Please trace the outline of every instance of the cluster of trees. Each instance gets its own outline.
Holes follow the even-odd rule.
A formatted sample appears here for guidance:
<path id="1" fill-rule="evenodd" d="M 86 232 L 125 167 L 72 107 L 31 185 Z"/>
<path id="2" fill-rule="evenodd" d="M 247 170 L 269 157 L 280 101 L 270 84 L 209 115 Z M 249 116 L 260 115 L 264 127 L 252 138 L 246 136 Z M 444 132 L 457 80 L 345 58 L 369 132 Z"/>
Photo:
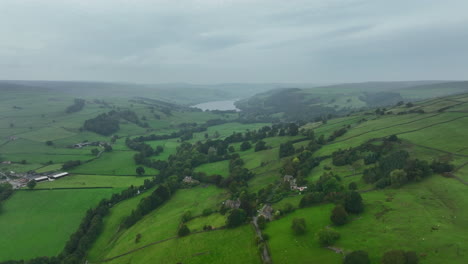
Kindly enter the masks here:
<path id="1" fill-rule="evenodd" d="M 337 175 L 335 175 L 331 172 L 326 172 L 315 182 L 308 185 L 308 192 L 304 195 L 300 201 L 299 206 L 300 208 L 306 207 L 324 202 L 333 202 L 337 204 L 341 204 L 345 209 L 349 213 L 359 213 L 363 211 L 362 199 L 358 192 L 352 191 L 347 191 L 344 187 L 341 182 L 341 178 Z"/>
<path id="2" fill-rule="evenodd" d="M 131 214 L 123 220 L 121 225 L 126 228 L 128 228 L 132 226 L 144 216 L 155 209 L 161 205 L 166 201 L 170 199 L 171 195 L 176 191 L 176 187 L 171 188 L 168 185 L 162 184 L 148 196 L 142 199 L 135 210 L 132 210 Z"/>
<path id="3" fill-rule="evenodd" d="M 399 141 L 396 135 L 393 135 L 382 141 L 380 144 L 375 144 L 375 140 L 372 140 L 354 148 L 350 148 L 345 150 L 341 150 L 335 151 L 332 155 L 332 163 L 337 166 L 351 165 L 358 160 L 363 159 L 365 165 L 373 164 L 377 162 L 383 156 L 389 153 L 394 147 L 394 143 Z"/>
<path id="4" fill-rule="evenodd" d="M 117 132 L 120 128 L 119 124 L 119 120 L 114 118 L 113 116 L 107 113 L 103 113 L 94 118 L 85 121 L 83 128 L 90 131 L 106 136 L 108 136 L 112 134 Z"/>
<path id="5" fill-rule="evenodd" d="M 301 149 L 295 150 L 296 153 L 299 152 L 298 154 L 292 157 L 285 159 L 281 171 L 283 175 L 289 175 L 294 176 L 298 185 L 304 185 L 308 183 L 305 179 L 311 170 L 315 167 L 319 165 L 321 161 L 328 157 L 313 157 L 313 153 L 319 149 L 322 146 L 315 141 L 313 139 L 306 147 Z"/>
<path id="6" fill-rule="evenodd" d="M 328 137 L 327 141 L 330 142 L 334 141 L 337 138 L 343 135 L 347 132 L 347 128 L 346 127 L 342 127 L 344 128 L 341 128 L 333 132 L 333 134 Z"/>
<path id="7" fill-rule="evenodd" d="M 350 191 L 352 192 L 347 192 L 344 196 L 344 198 L 341 203 L 337 204 L 331 212 L 330 219 L 334 225 L 339 226 L 346 224 L 349 220 L 349 214 L 358 214 L 363 212 L 364 208 L 361 195 L 354 191 Z"/>
<path id="8" fill-rule="evenodd" d="M 72 160 L 65 162 L 62 166 L 62 170 L 68 170 L 78 166 L 82 164 L 83 163 L 79 160 Z"/>
<path id="9" fill-rule="evenodd" d="M 431 175 L 433 172 L 429 163 L 418 159 L 410 159 L 408 151 L 400 150 L 401 151 L 394 152 L 386 156 L 380 158 L 378 164 L 371 168 L 364 170 L 363 179 L 368 183 L 374 183 L 377 188 L 384 188 L 388 186 L 398 187 L 410 182 L 418 181 Z M 451 167 L 449 164 L 443 165 L 435 162 L 434 167 L 442 170 Z"/>
<path id="10" fill-rule="evenodd" d="M 94 118 L 86 120 L 83 127 L 84 129 L 106 136 L 110 135 L 117 132 L 120 128 L 120 119 L 122 119 L 135 124 L 141 127 L 145 128 L 149 127 L 148 123 L 141 121 L 135 112 L 128 110 L 124 110 L 118 111 L 112 110 L 107 113 L 103 113 Z"/>
<path id="11" fill-rule="evenodd" d="M 83 99 L 76 98 L 75 100 L 74 98 L 74 104 L 71 105 L 66 108 L 66 113 L 72 113 L 77 112 L 82 110 L 85 104 L 85 100 Z"/>
<path id="12" fill-rule="evenodd" d="M 1 209 L 2 204 L 1 202 L 5 200 L 10 197 L 10 196 L 13 192 L 13 190 L 12 185 L 7 182 L 5 183 L 1 183 L 0 186 L 0 214 L 2 210 L 2 207 Z"/>
<path id="13" fill-rule="evenodd" d="M 290 141 L 287 142 L 282 144 L 280 144 L 279 153 L 279 157 L 281 158 L 293 155 L 295 152 L 296 151 L 294 147 L 292 142 Z"/>

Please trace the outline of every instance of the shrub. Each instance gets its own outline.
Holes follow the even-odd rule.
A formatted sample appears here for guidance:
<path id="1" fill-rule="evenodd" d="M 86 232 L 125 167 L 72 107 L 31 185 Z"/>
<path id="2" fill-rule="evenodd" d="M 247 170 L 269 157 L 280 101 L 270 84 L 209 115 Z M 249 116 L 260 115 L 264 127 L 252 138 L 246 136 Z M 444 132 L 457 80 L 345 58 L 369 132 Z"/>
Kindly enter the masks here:
<path id="1" fill-rule="evenodd" d="M 330 219 L 333 223 L 334 224 L 338 226 L 343 225 L 348 222 L 348 215 L 346 211 L 342 205 L 337 205 L 332 211 L 332 213 L 330 217 Z"/>
<path id="2" fill-rule="evenodd" d="M 305 219 L 303 218 L 294 218 L 292 222 L 292 226 L 291 227 L 295 235 L 301 235 L 305 233 L 306 231 L 306 226 Z"/>
<path id="3" fill-rule="evenodd" d="M 178 232 L 178 236 L 181 237 L 186 236 L 191 233 L 190 232 L 189 228 L 184 224 L 182 224 L 179 228 Z"/>
<path id="4" fill-rule="evenodd" d="M 357 214 L 363 212 L 364 208 L 364 206 L 362 202 L 362 198 L 360 194 L 358 192 L 354 191 L 349 193 L 345 196 L 345 201 L 344 205 L 347 212 L 350 213 L 355 213 Z"/>
<path id="5" fill-rule="evenodd" d="M 370 264 L 370 260 L 369 259 L 368 254 L 366 251 L 358 250 L 359 251 L 354 251 L 350 253 L 347 255 L 346 256 L 343 263 L 346 264 Z"/>
<path id="6" fill-rule="evenodd" d="M 320 229 L 322 230 L 318 231 L 317 236 L 319 242 L 321 246 L 325 246 L 324 247 L 332 245 L 340 238 L 340 234 L 336 231 L 332 229 L 328 228 L 324 229 Z"/>
<path id="7" fill-rule="evenodd" d="M 226 226 L 230 228 L 236 227 L 242 225 L 246 220 L 246 216 L 247 218 L 245 211 L 242 209 L 233 209 L 229 215 L 228 216 L 226 222 Z"/>

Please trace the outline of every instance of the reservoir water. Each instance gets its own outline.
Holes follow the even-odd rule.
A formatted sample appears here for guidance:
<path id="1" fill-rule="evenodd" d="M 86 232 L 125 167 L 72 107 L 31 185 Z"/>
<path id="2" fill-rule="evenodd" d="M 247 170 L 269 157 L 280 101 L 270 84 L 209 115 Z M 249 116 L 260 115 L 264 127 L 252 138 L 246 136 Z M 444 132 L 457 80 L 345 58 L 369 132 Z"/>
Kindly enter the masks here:
<path id="1" fill-rule="evenodd" d="M 192 106 L 193 107 L 199 108 L 203 110 L 203 111 L 208 110 L 234 110 L 239 111 L 239 109 L 233 104 L 238 100 L 236 99 L 232 100 L 216 101 L 207 102 L 199 104 Z"/>

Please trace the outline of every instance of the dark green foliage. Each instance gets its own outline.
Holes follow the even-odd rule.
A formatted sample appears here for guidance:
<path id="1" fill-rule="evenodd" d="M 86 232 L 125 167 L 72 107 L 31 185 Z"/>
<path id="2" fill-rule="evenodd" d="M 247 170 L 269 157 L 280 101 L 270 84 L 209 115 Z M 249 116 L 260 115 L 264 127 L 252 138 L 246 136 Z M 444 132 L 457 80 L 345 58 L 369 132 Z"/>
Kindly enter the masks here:
<path id="1" fill-rule="evenodd" d="M 81 161 L 80 160 L 77 160 L 73 161 L 69 161 L 65 162 L 62 166 L 62 170 L 68 170 L 77 166 L 81 165 Z"/>
<path id="2" fill-rule="evenodd" d="M 417 252 L 411 251 L 406 251 L 405 254 L 406 260 L 406 264 L 417 264 L 419 263 L 419 259 L 416 253 Z"/>
<path id="3" fill-rule="evenodd" d="M 382 264 L 406 264 L 406 259 L 405 252 L 402 250 L 393 250 L 385 252 L 382 258 Z"/>
<path id="4" fill-rule="evenodd" d="M 295 153 L 295 149 L 292 142 L 290 141 L 287 142 L 283 144 L 280 144 L 279 152 L 279 156 L 280 158 L 292 155 Z"/>
<path id="5" fill-rule="evenodd" d="M 449 162 L 445 162 L 435 161 L 435 160 L 431 163 L 430 168 L 434 171 L 432 172 L 439 173 L 449 172 L 453 171 L 454 167 L 453 165 L 448 163 Z"/>
<path id="6" fill-rule="evenodd" d="M 399 169 L 396 169 L 390 173 L 390 182 L 393 187 L 399 187 L 407 183 L 408 181 L 407 173 L 403 170 Z"/>
<path id="7" fill-rule="evenodd" d="M 230 213 L 227 218 L 226 225 L 229 228 L 233 228 L 241 225 L 244 224 L 247 218 L 247 216 L 244 210 L 242 209 L 233 209 Z"/>
<path id="8" fill-rule="evenodd" d="M 265 229 L 267 221 L 265 217 L 262 215 L 260 215 L 257 219 L 257 223 L 258 227 L 262 230 Z"/>
<path id="9" fill-rule="evenodd" d="M 99 154 L 99 150 L 95 148 L 94 148 L 91 150 L 91 154 L 95 156 L 97 156 Z"/>
<path id="10" fill-rule="evenodd" d="M 13 188 L 11 184 L 7 182 L 3 183 L 0 183 L 0 202 L 7 199 L 13 192 Z"/>
<path id="11" fill-rule="evenodd" d="M 333 152 L 332 157 L 332 159 L 333 165 L 337 166 L 350 165 L 361 158 L 358 154 L 358 151 L 355 149 L 350 149 L 348 150 L 339 150 L 335 152 Z"/>
<path id="12" fill-rule="evenodd" d="M 252 148 L 252 146 L 249 141 L 244 141 L 243 143 L 242 141 L 241 147 L 241 151 L 245 151 Z"/>
<path id="13" fill-rule="evenodd" d="M 139 175 L 140 176 L 145 174 L 145 169 L 142 167 L 140 166 L 136 168 L 136 172 L 138 176 Z"/>
<path id="14" fill-rule="evenodd" d="M 359 251 L 354 251 L 346 255 L 346 256 L 343 263 L 346 264 L 369 264 L 371 263 L 367 252 L 362 250 L 357 250 Z"/>
<path id="15" fill-rule="evenodd" d="M 352 191 L 352 192 L 347 193 L 345 197 L 344 206 L 347 212 L 350 213 L 358 214 L 364 211 L 364 206 L 363 204 L 361 195 L 357 192 L 356 191 Z"/>
<path id="16" fill-rule="evenodd" d="M 78 99 L 74 99 L 74 104 L 67 107 L 66 112 L 66 113 L 70 113 L 77 112 L 82 110 L 85 104 L 85 100 L 84 99 L 80 99 L 76 98 Z"/>
<path id="17" fill-rule="evenodd" d="M 183 224 L 179 227 L 178 231 L 178 235 L 179 237 L 183 237 L 189 235 L 190 233 L 190 231 L 188 227 L 186 226 L 188 225 Z"/>
<path id="18" fill-rule="evenodd" d="M 141 234 L 139 233 L 138 233 L 135 238 L 135 243 L 139 243 L 139 242 L 141 238 Z"/>
<path id="19" fill-rule="evenodd" d="M 330 218 L 330 219 L 335 225 L 340 226 L 346 224 L 348 221 L 348 215 L 345 209 L 342 205 L 337 205 L 332 211 Z"/>
<path id="20" fill-rule="evenodd" d="M 191 211 L 188 211 L 184 212 L 184 213 L 181 218 L 181 222 L 184 223 L 185 223 L 189 221 L 193 218 L 192 215 Z"/>
<path id="21" fill-rule="evenodd" d="M 104 147 L 104 151 L 107 152 L 111 152 L 113 149 L 111 145 L 107 144 L 105 144 Z"/>
<path id="22" fill-rule="evenodd" d="M 265 142 L 261 140 L 257 142 L 255 146 L 255 152 L 256 152 L 260 151 L 265 150 L 267 149 L 266 142 Z"/>
<path id="23" fill-rule="evenodd" d="M 348 189 L 352 191 L 357 190 L 358 187 L 356 182 L 351 182 L 350 184 L 349 182 Z"/>
<path id="24" fill-rule="evenodd" d="M 302 208 L 309 206 L 314 204 L 321 203 L 324 199 L 325 194 L 322 192 L 311 192 L 306 194 L 305 194 L 300 201 L 299 207 Z"/>
<path id="25" fill-rule="evenodd" d="M 319 230 L 317 234 L 316 235 L 321 246 L 325 246 L 324 247 L 333 245 L 340 237 L 340 234 L 336 231 L 330 228 L 326 228 Z"/>
<path id="26" fill-rule="evenodd" d="M 107 136 L 117 132 L 120 128 L 118 119 L 115 119 L 112 115 L 104 113 L 103 113 L 92 119 L 86 120 L 84 124 L 84 129 L 103 135 Z"/>
<path id="27" fill-rule="evenodd" d="M 53 141 L 49 141 L 51 140 L 47 141 L 44 143 L 48 146 L 53 146 L 54 145 Z"/>
<path id="28" fill-rule="evenodd" d="M 396 135 L 393 135 L 389 136 L 387 140 L 391 142 L 397 142 L 398 141 L 398 137 Z"/>
<path id="29" fill-rule="evenodd" d="M 414 160 L 409 160 L 404 168 L 405 172 L 407 173 L 407 177 L 409 181 L 418 181 L 431 175 L 432 171 L 430 167 L 428 162 L 416 159 Z"/>
<path id="30" fill-rule="evenodd" d="M 292 220 L 292 224 L 291 227 L 295 235 L 303 235 L 306 231 L 306 223 L 304 218 L 295 218 Z"/>
<path id="31" fill-rule="evenodd" d="M 30 189 L 34 189 L 37 184 L 35 180 L 31 180 L 27 183 L 27 187 Z"/>

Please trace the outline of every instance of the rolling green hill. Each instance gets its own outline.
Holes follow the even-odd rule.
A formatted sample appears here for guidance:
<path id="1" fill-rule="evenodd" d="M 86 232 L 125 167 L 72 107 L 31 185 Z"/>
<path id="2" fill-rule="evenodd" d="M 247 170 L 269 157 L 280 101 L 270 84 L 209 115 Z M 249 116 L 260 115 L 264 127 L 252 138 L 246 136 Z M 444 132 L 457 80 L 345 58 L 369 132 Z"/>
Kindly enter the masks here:
<path id="1" fill-rule="evenodd" d="M 281 263 L 342 263 L 345 255 L 357 250 L 366 250 L 371 263 L 381 263 L 384 254 L 392 249 L 412 252 L 422 264 L 451 263 L 466 263 L 468 251 L 464 238 L 468 236 L 465 211 L 468 180 L 468 143 L 465 138 L 468 130 L 468 93 L 462 93 L 466 83 L 444 82 L 402 82 L 397 84 L 379 83 L 356 84 L 310 89 L 289 89 L 256 95 L 249 103 L 263 102 L 253 117 L 251 108 L 240 113 L 191 111 L 185 107 L 166 103 L 157 97 L 107 98 L 104 104 L 89 96 L 82 110 L 68 114 L 64 111 L 76 98 L 67 94 L 37 94 L 35 101 L 12 89 L 1 103 L 0 132 L 4 140 L 0 144 L 1 159 L 14 162 L 0 165 L 1 174 L 19 178 L 33 171 L 44 173 L 61 171 L 61 165 L 70 160 L 79 160 L 83 163 L 68 170 L 72 175 L 55 181 L 38 183 L 35 191 L 19 190 L 1 204 L 0 219 L 2 234 L 0 243 L 9 249 L 0 253 L 0 261 L 58 255 L 67 256 L 61 263 L 135 263 Z M 133 111 L 142 122 L 144 117 L 149 127 L 143 127 L 135 121 L 119 117 L 118 138 L 81 129 L 84 122 L 101 114 L 125 109 Z M 311 116 L 300 123 L 268 123 L 266 117 L 286 118 L 288 114 L 302 112 L 300 116 Z M 344 225 L 335 224 L 330 217 L 336 205 L 344 205 L 347 217 Z M 325 247 L 318 239 L 319 232 L 331 229 L 339 233 L 339 238 Z M 104 153 L 104 146 L 69 147 L 87 141 L 106 141 L 113 149 Z M 292 175 L 298 186 L 308 187 L 302 191 L 292 190 L 284 175 Z M 354 210 L 353 194 L 362 197 L 363 211 Z M 304 219 L 305 226 L 299 233 L 291 227 L 295 219 Z M 256 217 L 264 209 L 268 216 L 271 205 L 271 221 L 263 223 Z M 383 107 L 373 103 L 390 94 L 390 103 Z M 315 109 L 322 114 L 332 113 L 331 118 L 317 119 Z M 448 87 L 449 96 L 439 97 L 441 87 Z M 41 246 L 27 238 L 32 234 L 38 235 Z M 146 172 L 138 177 L 136 169 L 140 165 Z M 301 102 L 297 108 L 289 109 L 288 103 Z M 411 101 L 419 96 L 430 97 L 421 101 Z M 101 153 L 96 156 L 91 151 L 94 147 Z M 229 208 L 237 202 L 240 210 Z M 163 108 L 170 108 L 171 114 L 164 113 Z M 180 233 L 186 225 L 189 233 Z M 159 145 L 163 152 L 155 152 Z M 15 221 L 20 218 L 31 221 Z"/>

